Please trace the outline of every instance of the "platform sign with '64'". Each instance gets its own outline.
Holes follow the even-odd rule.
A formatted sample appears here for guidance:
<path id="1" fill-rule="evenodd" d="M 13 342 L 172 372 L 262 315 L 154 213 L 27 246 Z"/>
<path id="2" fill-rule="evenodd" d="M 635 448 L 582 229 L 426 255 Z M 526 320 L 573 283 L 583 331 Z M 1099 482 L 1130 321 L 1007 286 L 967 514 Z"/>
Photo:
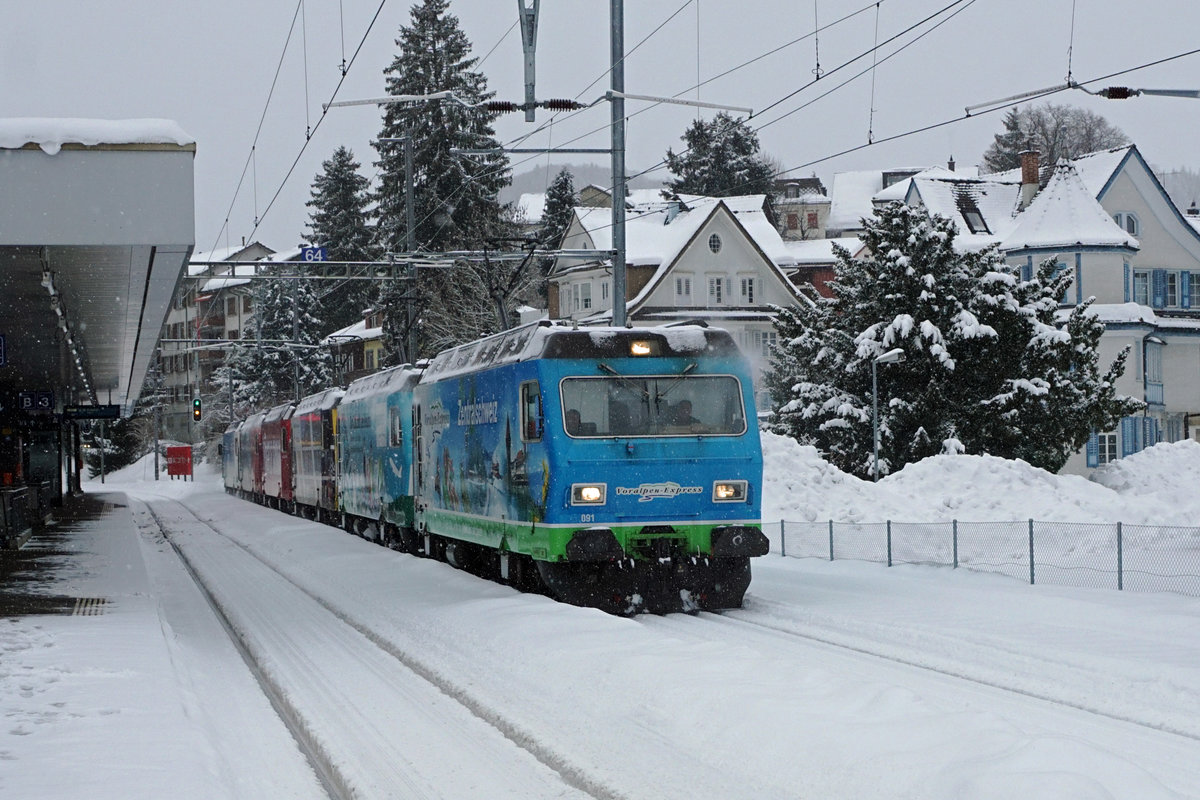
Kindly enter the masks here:
<path id="1" fill-rule="evenodd" d="M 327 248 L 323 247 L 306 247 L 301 249 L 301 260 L 307 262 L 322 262 L 328 260 Z"/>

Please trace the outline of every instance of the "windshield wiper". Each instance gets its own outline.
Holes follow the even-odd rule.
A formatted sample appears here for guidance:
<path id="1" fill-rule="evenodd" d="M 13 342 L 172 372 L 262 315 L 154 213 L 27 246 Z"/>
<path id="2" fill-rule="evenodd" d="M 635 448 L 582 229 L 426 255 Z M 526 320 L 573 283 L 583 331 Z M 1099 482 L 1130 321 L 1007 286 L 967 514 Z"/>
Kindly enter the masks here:
<path id="1" fill-rule="evenodd" d="M 667 387 L 657 394 L 655 399 L 656 405 L 670 393 L 683 379 L 686 376 L 698 366 L 697 362 L 692 362 L 684 368 L 684 369 Z"/>
<path id="2" fill-rule="evenodd" d="M 630 378 L 618 372 L 609 365 L 602 362 L 598 362 L 598 366 L 601 370 L 606 372 L 617 378 L 621 382 L 640 394 L 644 400 L 649 400 L 649 394 L 648 390 L 644 388 Z"/>

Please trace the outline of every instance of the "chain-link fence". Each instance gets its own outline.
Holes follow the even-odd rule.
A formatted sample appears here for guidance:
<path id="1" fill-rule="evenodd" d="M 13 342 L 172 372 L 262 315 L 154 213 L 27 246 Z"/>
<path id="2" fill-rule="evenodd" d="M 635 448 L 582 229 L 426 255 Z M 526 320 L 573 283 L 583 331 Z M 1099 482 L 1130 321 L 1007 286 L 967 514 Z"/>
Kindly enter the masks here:
<path id="1" fill-rule="evenodd" d="M 765 522 L 764 530 L 772 540 L 772 551 L 783 556 L 870 561 L 890 565 L 903 563 L 937 565 L 1000 573 L 1032 583 L 1139 591 L 1166 591 L 1200 597 L 1200 528 L 1167 526 L 1026 521 L 998 522 L 953 522 L 918 523 L 894 522 L 869 523 L 780 521 L 777 526 Z"/>

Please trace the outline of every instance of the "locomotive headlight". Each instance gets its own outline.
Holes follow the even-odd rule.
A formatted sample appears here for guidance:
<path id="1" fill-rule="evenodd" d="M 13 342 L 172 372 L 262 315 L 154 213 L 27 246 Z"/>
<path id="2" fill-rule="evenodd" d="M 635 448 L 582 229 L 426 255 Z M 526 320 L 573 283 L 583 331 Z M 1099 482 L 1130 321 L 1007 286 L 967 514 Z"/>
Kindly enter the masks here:
<path id="1" fill-rule="evenodd" d="M 734 481 L 719 481 L 714 483 L 713 494 L 713 502 L 742 502 L 746 500 L 747 494 L 747 482 L 743 480 L 736 480 Z"/>
<path id="2" fill-rule="evenodd" d="M 571 501 L 572 505 L 601 505 L 605 503 L 606 489 L 606 484 L 572 484 Z"/>

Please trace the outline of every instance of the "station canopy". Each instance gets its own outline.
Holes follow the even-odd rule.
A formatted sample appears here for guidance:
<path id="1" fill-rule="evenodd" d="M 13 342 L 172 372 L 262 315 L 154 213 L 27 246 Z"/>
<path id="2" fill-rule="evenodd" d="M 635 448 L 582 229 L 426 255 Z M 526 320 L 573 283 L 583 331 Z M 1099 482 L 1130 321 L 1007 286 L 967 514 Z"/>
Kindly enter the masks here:
<path id="1" fill-rule="evenodd" d="M 168 120 L 0 119 L 0 391 L 5 413 L 37 402 L 42 410 L 62 410 L 64 405 L 119 405 L 123 417 L 132 413 L 180 278 L 194 247 L 194 140 Z"/>

